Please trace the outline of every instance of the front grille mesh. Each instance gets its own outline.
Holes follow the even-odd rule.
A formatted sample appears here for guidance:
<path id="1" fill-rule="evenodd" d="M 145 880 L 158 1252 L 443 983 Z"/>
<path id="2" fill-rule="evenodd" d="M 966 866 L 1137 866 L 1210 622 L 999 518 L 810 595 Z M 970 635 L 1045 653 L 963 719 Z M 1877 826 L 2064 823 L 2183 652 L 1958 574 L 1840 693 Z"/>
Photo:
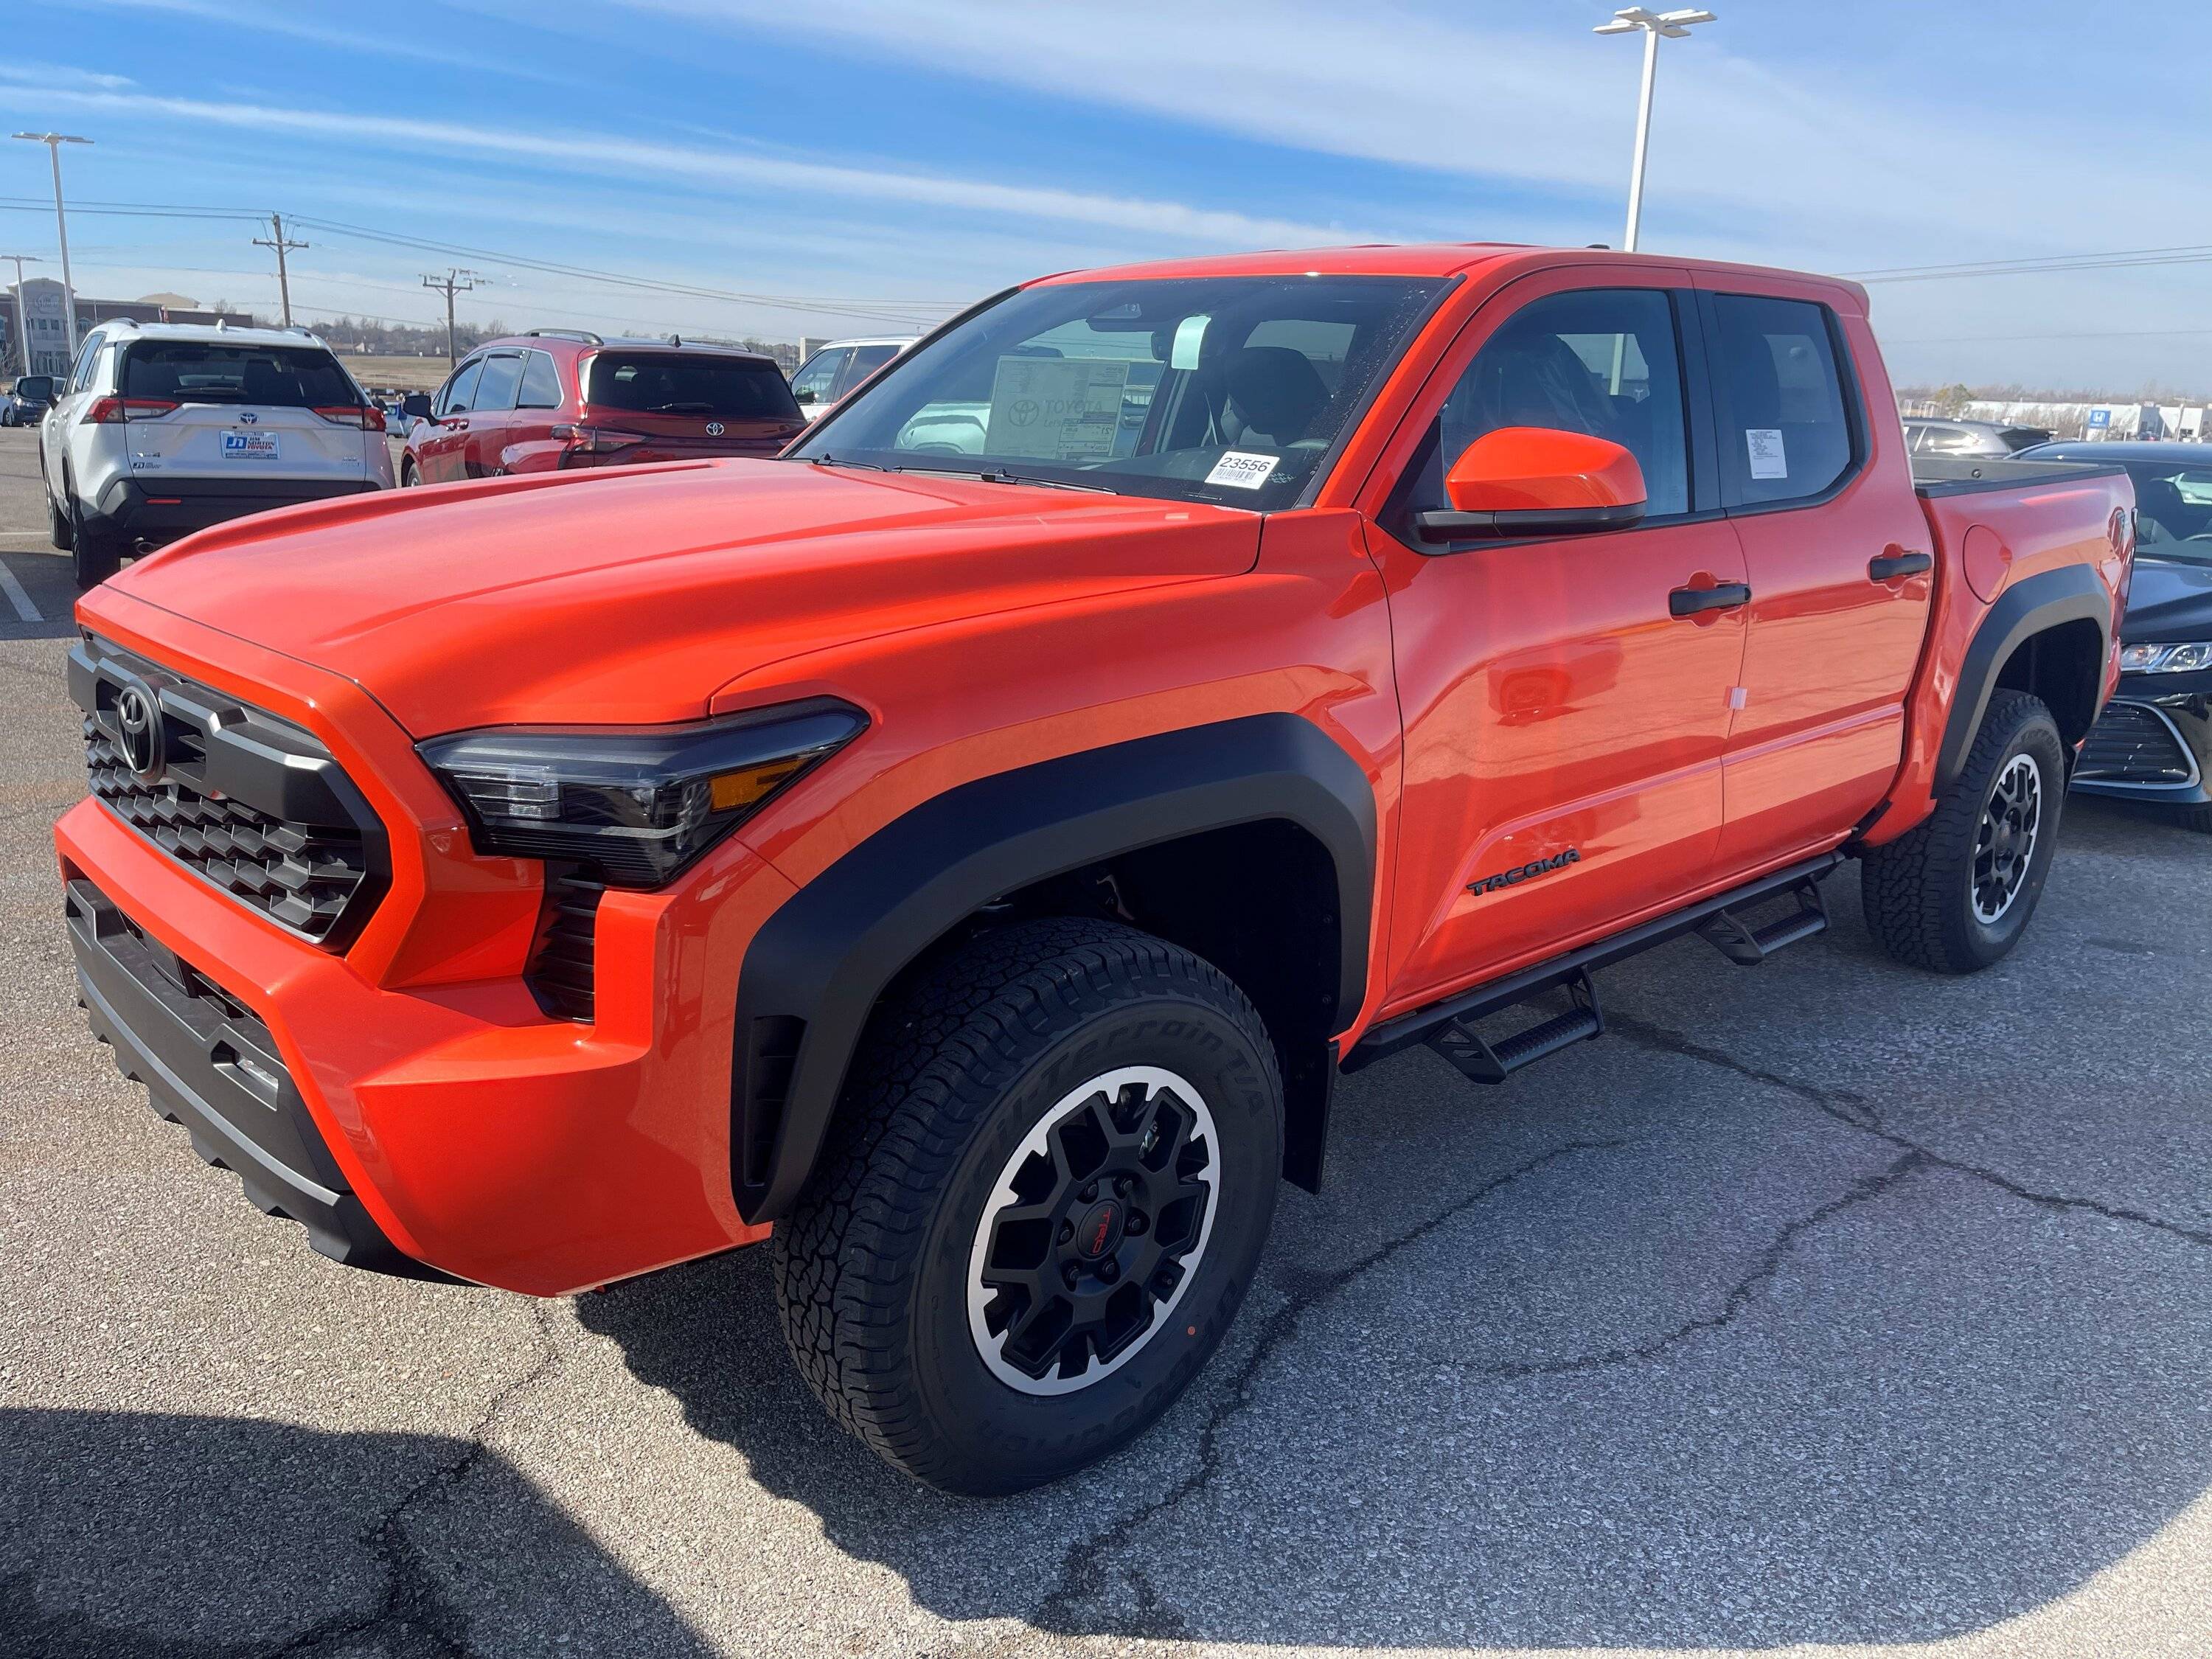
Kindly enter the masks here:
<path id="1" fill-rule="evenodd" d="M 368 875 L 369 861 L 362 836 L 279 820 L 234 799 L 203 794 L 172 778 L 149 787 L 135 777 L 95 720 L 87 716 L 83 727 L 90 792 L 149 839 L 208 881 L 288 927 L 319 941 L 327 935 Z"/>
<path id="2" fill-rule="evenodd" d="M 2139 703 L 2116 701 L 2109 704 L 2091 731 L 2080 755 L 2075 775 L 2080 780 L 2149 784 L 2187 783 L 2195 775 L 2190 756 L 2177 740 L 2172 727 L 2154 710 Z"/>

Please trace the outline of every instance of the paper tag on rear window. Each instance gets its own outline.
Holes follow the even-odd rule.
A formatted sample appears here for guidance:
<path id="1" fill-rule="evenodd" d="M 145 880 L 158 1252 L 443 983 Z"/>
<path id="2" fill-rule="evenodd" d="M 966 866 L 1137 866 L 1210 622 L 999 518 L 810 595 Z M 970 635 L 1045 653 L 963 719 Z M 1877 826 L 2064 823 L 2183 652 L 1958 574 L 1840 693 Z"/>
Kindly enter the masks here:
<path id="1" fill-rule="evenodd" d="M 1267 482 L 1276 467 L 1279 458 L 1270 454 L 1231 450 L 1224 453 L 1205 479 L 1205 484 L 1252 489 L 1259 489 Z"/>
<path id="2" fill-rule="evenodd" d="M 1748 453 L 1749 475 L 1753 479 L 1782 479 L 1789 477 L 1783 433 L 1778 428 L 1751 428 L 1745 431 Z"/>

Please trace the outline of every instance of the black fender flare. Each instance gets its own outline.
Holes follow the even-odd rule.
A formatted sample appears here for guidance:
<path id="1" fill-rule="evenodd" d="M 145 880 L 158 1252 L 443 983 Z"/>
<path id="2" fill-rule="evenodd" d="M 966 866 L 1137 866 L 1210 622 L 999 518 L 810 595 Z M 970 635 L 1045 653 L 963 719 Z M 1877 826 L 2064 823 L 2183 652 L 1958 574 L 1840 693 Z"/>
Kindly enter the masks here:
<path id="1" fill-rule="evenodd" d="M 1235 719 L 1085 750 L 967 782 L 908 811 L 854 847 L 778 908 L 752 939 L 740 968 L 732 1061 L 731 1175 L 738 1206 L 749 1224 L 784 1217 L 811 1173 L 866 1020 L 891 980 L 951 927 L 1000 895 L 1121 854 L 1211 830 L 1281 818 L 1310 831 L 1333 858 L 1338 889 L 1340 955 L 1334 1015 L 1347 1019 L 1364 1000 L 1375 881 L 1376 802 L 1367 774 L 1346 750 L 1300 715 L 1272 713 Z"/>
<path id="2" fill-rule="evenodd" d="M 1958 779 L 2003 667 L 2023 641 L 2058 626 L 2084 619 L 2096 624 L 2101 643 L 2098 659 L 2100 673 L 2111 649 L 2112 599 L 2094 568 L 2085 564 L 2073 564 L 2028 576 L 2002 592 L 1974 633 L 1962 660 L 1958 684 L 1939 751 L 1935 781 L 1936 793 L 1947 789 Z"/>

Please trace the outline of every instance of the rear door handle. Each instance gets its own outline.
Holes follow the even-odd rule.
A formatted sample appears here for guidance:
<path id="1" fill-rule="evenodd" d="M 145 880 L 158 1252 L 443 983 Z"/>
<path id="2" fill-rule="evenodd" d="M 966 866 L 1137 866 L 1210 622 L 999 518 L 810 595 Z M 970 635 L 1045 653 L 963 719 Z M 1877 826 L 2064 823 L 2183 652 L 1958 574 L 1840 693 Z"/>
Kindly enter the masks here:
<path id="1" fill-rule="evenodd" d="M 1932 568 L 1932 556 L 1925 551 L 1899 551 L 1877 556 L 1871 560 L 1869 568 L 1869 580 L 1877 582 L 1887 582 L 1902 577 L 1926 573 Z"/>
<path id="2" fill-rule="evenodd" d="M 1751 589 L 1745 584 L 1720 584 L 1711 587 L 1681 587 L 1672 590 L 1669 595 L 1669 611 L 1674 617 L 1681 617 L 1709 611 L 1741 608 L 1749 603 L 1752 597 Z"/>

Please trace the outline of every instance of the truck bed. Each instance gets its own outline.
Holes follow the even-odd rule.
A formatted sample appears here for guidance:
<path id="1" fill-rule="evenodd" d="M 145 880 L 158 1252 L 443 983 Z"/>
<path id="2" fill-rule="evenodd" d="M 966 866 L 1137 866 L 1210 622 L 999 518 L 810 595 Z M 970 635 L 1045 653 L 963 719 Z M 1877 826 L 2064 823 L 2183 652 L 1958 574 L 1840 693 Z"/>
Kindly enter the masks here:
<path id="1" fill-rule="evenodd" d="M 2124 469 L 2118 463 L 1975 458 L 1914 457 L 1911 466 L 1915 489 L 1925 499 L 2122 474 Z"/>

